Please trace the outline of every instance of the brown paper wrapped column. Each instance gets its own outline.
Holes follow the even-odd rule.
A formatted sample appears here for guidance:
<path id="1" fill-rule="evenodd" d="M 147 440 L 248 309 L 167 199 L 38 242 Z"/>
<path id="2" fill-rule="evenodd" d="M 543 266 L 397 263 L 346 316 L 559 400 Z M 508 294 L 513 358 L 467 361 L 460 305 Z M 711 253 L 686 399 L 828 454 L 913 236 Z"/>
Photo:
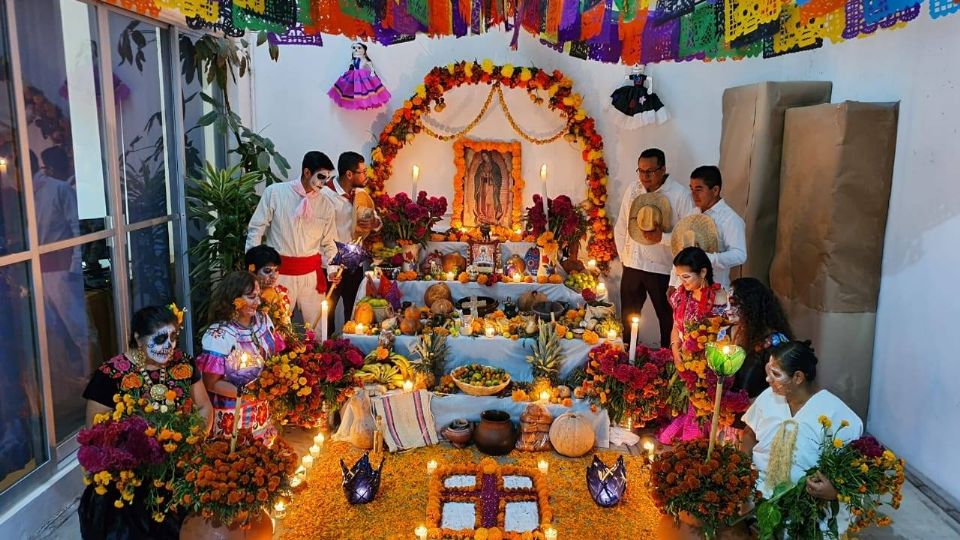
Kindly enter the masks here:
<path id="1" fill-rule="evenodd" d="M 719 164 L 724 180 L 722 192 L 724 199 L 746 221 L 747 261 L 742 267 L 742 275 L 754 277 L 768 284 L 769 267 L 773 257 L 777 226 L 777 212 L 780 189 L 780 178 L 784 113 L 789 108 L 826 103 L 830 101 L 832 84 L 828 82 L 763 82 L 724 90 L 722 106 L 723 114 Z"/>
<path id="2" fill-rule="evenodd" d="M 795 333 L 802 339 L 812 339 L 820 361 L 817 379 L 865 419 L 868 410 L 876 309 L 881 275 L 881 262 L 895 150 L 898 104 L 846 102 L 791 109 L 786 112 L 781 188 L 775 255 L 770 269 L 771 286 L 783 304 Z"/>

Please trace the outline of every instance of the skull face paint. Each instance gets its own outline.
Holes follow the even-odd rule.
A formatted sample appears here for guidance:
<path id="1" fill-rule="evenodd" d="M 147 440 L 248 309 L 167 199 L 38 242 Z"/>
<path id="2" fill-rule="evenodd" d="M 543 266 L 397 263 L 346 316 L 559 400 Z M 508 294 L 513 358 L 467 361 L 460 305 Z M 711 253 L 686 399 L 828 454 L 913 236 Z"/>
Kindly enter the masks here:
<path id="1" fill-rule="evenodd" d="M 152 334 L 142 339 L 141 343 L 145 347 L 147 356 L 151 361 L 161 365 L 165 364 L 172 358 L 175 348 L 178 335 L 177 330 L 173 325 L 166 325 L 159 328 Z"/>
<path id="2" fill-rule="evenodd" d="M 262 289 L 271 288 L 275 286 L 279 278 L 278 266 L 271 264 L 267 264 L 256 271 L 256 275 Z"/>
<path id="3" fill-rule="evenodd" d="M 773 393 L 779 395 L 784 396 L 786 393 L 786 386 L 789 384 L 791 377 L 771 358 L 765 366 L 766 380 L 770 386 Z"/>

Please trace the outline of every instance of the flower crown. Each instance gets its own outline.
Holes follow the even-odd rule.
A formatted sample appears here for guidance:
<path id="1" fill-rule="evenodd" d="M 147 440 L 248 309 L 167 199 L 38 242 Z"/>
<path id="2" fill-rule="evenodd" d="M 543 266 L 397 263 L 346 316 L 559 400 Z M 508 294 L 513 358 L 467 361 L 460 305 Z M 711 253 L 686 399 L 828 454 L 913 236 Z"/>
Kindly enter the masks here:
<path id="1" fill-rule="evenodd" d="M 177 319 L 177 330 L 181 331 L 183 327 L 186 310 L 178 307 L 176 303 L 172 303 L 167 306 L 170 311 Z"/>

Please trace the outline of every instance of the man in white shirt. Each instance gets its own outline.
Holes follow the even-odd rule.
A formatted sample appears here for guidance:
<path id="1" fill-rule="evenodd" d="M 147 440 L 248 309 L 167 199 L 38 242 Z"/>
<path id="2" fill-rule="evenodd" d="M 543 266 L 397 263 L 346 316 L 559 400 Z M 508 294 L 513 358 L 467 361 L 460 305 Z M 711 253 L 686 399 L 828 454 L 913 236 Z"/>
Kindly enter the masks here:
<path id="1" fill-rule="evenodd" d="M 326 197 L 321 196 L 321 188 L 332 176 L 334 168 L 331 159 L 321 152 L 311 151 L 303 156 L 300 179 L 270 185 L 264 191 L 248 226 L 246 251 L 263 243 L 277 250 L 281 257 L 279 284 L 287 289 L 292 311 L 299 309 L 305 322 L 311 324 L 317 320 L 328 287 L 323 260 L 330 260 L 336 252 L 334 241 L 336 237 L 335 210 Z"/>
<path id="2" fill-rule="evenodd" d="M 747 257 L 745 234 L 745 221 L 721 198 L 722 176 L 718 167 L 710 165 L 697 167 L 690 175 L 690 194 L 698 211 L 711 217 L 716 224 L 719 240 L 719 252 L 707 254 L 713 267 L 714 281 L 727 289 L 730 284 L 730 270 L 744 263 Z M 672 281 L 671 285 L 676 285 L 676 281 Z"/>
<path id="3" fill-rule="evenodd" d="M 620 286 L 621 311 L 624 328 L 629 328 L 629 318 L 640 313 L 649 294 L 659 322 L 661 346 L 669 346 L 672 327 L 672 310 L 668 301 L 667 291 L 673 261 L 670 250 L 670 233 L 659 229 L 643 233 L 645 243 L 637 242 L 628 234 L 631 204 L 635 197 L 643 193 L 661 193 L 669 200 L 671 208 L 670 223 L 675 224 L 682 218 L 696 211 L 686 189 L 680 184 L 668 178 L 663 150 L 651 147 L 640 154 L 637 171 L 639 181 L 624 196 L 614 230 L 615 242 L 624 268 Z"/>
<path id="4" fill-rule="evenodd" d="M 378 217 L 356 219 L 356 229 L 354 211 L 354 190 L 358 188 L 363 189 L 367 182 L 367 169 L 363 156 L 355 152 L 344 152 L 339 156 L 337 166 L 338 178 L 329 178 L 321 192 L 334 209 L 336 222 L 336 242 L 347 243 L 357 240 L 356 236 L 365 236 L 381 226 Z M 343 298 L 344 316 L 346 320 L 351 319 L 356 295 L 363 278 L 363 268 L 345 269 L 341 275 L 339 284 L 330 295 L 330 309 L 328 317 L 328 330 L 331 335 L 334 331 L 334 323 L 337 304 Z M 327 272 L 334 274 L 339 269 L 329 264 Z M 325 257 L 333 258 L 335 251 L 331 254 L 325 253 Z"/>

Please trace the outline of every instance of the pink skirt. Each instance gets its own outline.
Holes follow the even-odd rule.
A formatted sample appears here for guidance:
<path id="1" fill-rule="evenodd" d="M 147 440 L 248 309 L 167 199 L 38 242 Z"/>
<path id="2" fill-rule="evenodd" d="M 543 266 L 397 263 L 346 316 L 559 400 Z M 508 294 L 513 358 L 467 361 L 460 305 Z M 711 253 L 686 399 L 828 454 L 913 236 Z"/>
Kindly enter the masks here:
<path id="1" fill-rule="evenodd" d="M 709 425 L 705 423 L 701 424 L 697 418 L 695 408 L 691 404 L 686 414 L 676 418 L 659 433 L 658 439 L 661 444 L 670 445 L 678 441 L 684 442 L 709 437 Z"/>
<path id="2" fill-rule="evenodd" d="M 383 85 L 379 78 L 366 69 L 361 68 L 349 70 L 340 77 L 328 92 L 328 96 L 340 107 L 351 110 L 367 109 L 380 107 L 388 103 L 391 97 L 390 93 Z"/>

